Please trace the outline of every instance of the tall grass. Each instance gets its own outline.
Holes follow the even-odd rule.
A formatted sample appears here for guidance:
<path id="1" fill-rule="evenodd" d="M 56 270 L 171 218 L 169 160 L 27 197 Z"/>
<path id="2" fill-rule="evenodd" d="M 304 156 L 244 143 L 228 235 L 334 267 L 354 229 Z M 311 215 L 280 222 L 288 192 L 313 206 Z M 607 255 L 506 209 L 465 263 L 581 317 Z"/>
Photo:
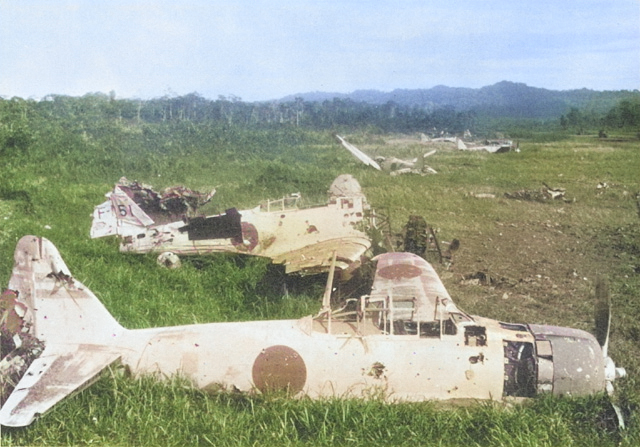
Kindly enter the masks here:
<path id="1" fill-rule="evenodd" d="M 613 429 L 609 415 L 599 411 L 606 404 L 601 397 L 574 399 L 541 398 L 524 405 L 507 406 L 489 403 L 478 403 L 467 406 L 447 406 L 431 402 L 387 404 L 375 399 L 366 401 L 337 399 L 314 400 L 304 399 L 295 400 L 281 396 L 247 396 L 224 391 L 196 391 L 184 380 L 176 379 L 164 384 L 148 378 L 134 380 L 121 377 L 112 371 L 87 390 L 55 408 L 46 418 L 26 430 L 4 429 L 3 445 L 45 445 L 52 444 L 85 445 L 214 445 L 218 446 L 253 445 L 359 445 L 528 446 L 591 445 L 595 446 L 634 445 L 634 438 Z"/>

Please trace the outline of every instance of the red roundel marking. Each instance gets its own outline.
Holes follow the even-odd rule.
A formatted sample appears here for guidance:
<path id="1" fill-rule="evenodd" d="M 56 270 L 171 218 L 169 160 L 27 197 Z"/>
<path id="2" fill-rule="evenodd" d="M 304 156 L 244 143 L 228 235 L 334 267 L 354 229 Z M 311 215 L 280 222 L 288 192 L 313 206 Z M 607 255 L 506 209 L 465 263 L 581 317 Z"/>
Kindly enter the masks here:
<path id="1" fill-rule="evenodd" d="M 287 391 L 292 394 L 296 394 L 302 390 L 306 382 L 307 373 L 305 364 L 301 356 L 292 348 L 282 345 L 277 345 L 263 349 L 254 362 L 252 370 L 252 375 L 254 384 L 261 392 L 278 391 Z"/>
<path id="2" fill-rule="evenodd" d="M 419 276 L 421 273 L 421 269 L 415 265 L 405 264 L 394 264 L 382 268 L 377 271 L 377 274 L 387 279 L 396 279 L 411 278 Z"/>
<path id="3" fill-rule="evenodd" d="M 235 238 L 231 239 L 231 243 L 239 250 L 248 251 L 252 251 L 257 245 L 259 241 L 259 237 L 258 232 L 256 228 L 253 224 L 246 222 L 241 222 L 242 236 L 242 240 Z"/>

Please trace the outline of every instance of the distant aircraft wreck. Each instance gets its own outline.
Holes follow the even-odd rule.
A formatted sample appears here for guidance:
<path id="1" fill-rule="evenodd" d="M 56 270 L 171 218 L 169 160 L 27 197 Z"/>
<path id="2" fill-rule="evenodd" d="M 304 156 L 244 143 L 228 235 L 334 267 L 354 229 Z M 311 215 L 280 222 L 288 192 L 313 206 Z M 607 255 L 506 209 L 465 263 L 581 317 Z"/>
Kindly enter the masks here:
<path id="1" fill-rule="evenodd" d="M 471 141 L 472 135 L 470 131 L 466 130 L 463 135 L 463 138 L 449 135 L 436 137 L 431 137 L 421 132 L 421 143 L 450 143 L 455 144 L 458 150 L 473 151 L 484 151 L 492 153 L 499 153 L 508 152 L 512 150 L 519 151 L 518 145 L 514 146 L 513 141 L 508 139 L 501 138 L 495 139 L 488 139 L 480 141 Z M 444 135 L 444 131 L 440 133 Z"/>
<path id="2" fill-rule="evenodd" d="M 532 397 L 544 393 L 574 396 L 613 391 L 613 381 L 626 375 L 623 368 L 617 368 L 608 354 L 610 306 L 599 306 L 601 313 L 596 319 L 598 337 L 577 329 L 544 325 L 506 323 L 465 313 L 455 305 L 431 264 L 411 253 L 387 253 L 378 256 L 371 294 L 347 300 L 343 308 L 334 309 L 330 306 L 333 266 L 330 271 L 320 313 L 293 320 L 230 322 L 129 330 L 121 326 L 89 289 L 72 276 L 56 247 L 44 237 L 24 236 L 17 244 L 12 275 L 6 292 L 2 294 L 0 309 L 18 319 L 17 330 L 28 332 L 44 344 L 44 351 L 32 362 L 0 409 L 0 425 L 19 427 L 28 425 L 64 398 L 90 384 L 104 368 L 118 361 L 135 376 L 151 375 L 161 379 L 177 375 L 187 378 L 198 388 L 216 387 L 248 393 L 288 392 L 290 396 L 305 395 L 312 398 L 381 396 L 390 402 L 459 399 L 480 399 L 495 400 Z"/>
<path id="3" fill-rule="evenodd" d="M 160 253 L 159 262 L 173 267 L 177 262 L 177 256 L 224 252 L 267 257 L 277 264 L 284 264 L 287 273 L 298 272 L 308 274 L 328 271 L 332 252 L 337 251 L 337 268 L 349 273 L 360 265 L 361 258 L 371 245 L 370 239 L 364 231 L 370 208 L 357 180 L 350 175 L 339 175 L 329 189 L 328 205 L 306 208 L 298 208 L 299 195 L 264 202 L 255 208 L 246 210 L 228 209 L 225 213 L 212 216 L 197 216 L 196 208 L 211 199 L 215 190 L 208 194 L 202 194 L 183 188 L 171 188 L 184 192 L 176 197 L 155 193 L 149 186 L 121 179 L 107 196 L 107 201 L 95 207 L 90 234 L 91 238 L 114 236 L 121 238 L 120 251 L 136 253 Z"/>
<path id="4" fill-rule="evenodd" d="M 486 140 L 481 143 L 466 143 L 461 139 L 457 138 L 456 141 L 457 147 L 459 150 L 474 151 L 486 151 L 492 153 L 500 153 L 509 152 L 514 149 L 513 142 L 510 140 L 503 139 L 491 140 Z"/>
<path id="5" fill-rule="evenodd" d="M 378 156 L 375 160 L 350 143 L 346 141 L 342 136 L 336 135 L 341 144 L 353 155 L 365 164 L 374 168 L 380 171 L 388 172 L 392 176 L 404 174 L 414 174 L 425 175 L 438 173 L 434 169 L 424 164 L 424 159 L 434 154 L 435 150 L 429 152 L 420 157 L 410 160 L 404 160 L 393 157 L 386 157 Z"/>

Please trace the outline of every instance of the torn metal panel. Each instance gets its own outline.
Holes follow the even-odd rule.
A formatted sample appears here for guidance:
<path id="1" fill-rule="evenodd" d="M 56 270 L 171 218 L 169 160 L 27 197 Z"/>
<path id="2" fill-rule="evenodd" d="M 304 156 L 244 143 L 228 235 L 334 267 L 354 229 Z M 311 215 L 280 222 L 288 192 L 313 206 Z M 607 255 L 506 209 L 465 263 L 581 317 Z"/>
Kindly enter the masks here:
<path id="1" fill-rule="evenodd" d="M 208 193 L 201 193 L 182 186 L 174 186 L 166 188 L 160 192 L 156 192 L 151 186 L 121 177 L 114 187 L 113 191 L 106 194 L 107 201 L 95 207 L 93 215 L 93 224 L 91 230 L 91 237 L 95 238 L 114 235 L 121 235 L 128 236 L 127 230 L 128 226 L 148 226 L 175 221 L 196 215 L 198 208 L 209 202 L 215 194 L 215 189 Z"/>
<path id="2" fill-rule="evenodd" d="M 0 297 L 0 406 L 4 403 L 32 362 L 39 357 L 44 349 L 44 343 L 32 335 L 31 323 L 27 318 L 27 305 L 18 299 L 19 292 L 14 290 L 5 290 Z"/>
<path id="3" fill-rule="evenodd" d="M 134 181 L 130 181 L 123 177 L 118 182 L 116 187 L 125 194 L 139 206 L 142 211 L 152 217 L 156 223 L 169 222 L 184 217 L 193 215 L 198 208 L 209 202 L 216 193 L 215 189 L 207 193 L 202 193 L 180 185 L 166 188 L 160 192 L 155 192 L 151 186 Z"/>
<path id="4" fill-rule="evenodd" d="M 324 272 L 328 271 L 331 264 L 331 257 L 333 252 L 339 253 L 336 263 L 337 268 L 345 272 L 349 272 L 359 267 L 361 262 L 360 258 L 370 245 L 369 238 L 364 237 L 352 237 L 348 239 L 342 238 L 328 240 L 287 252 L 273 257 L 273 262 L 277 264 L 285 264 L 286 273 L 303 272 L 308 274 Z"/>
<path id="5" fill-rule="evenodd" d="M 498 399 L 515 396 L 532 396 L 539 392 L 578 395 L 603 391 L 624 374 L 603 351 L 592 335 L 574 329 L 534 325 L 510 324 L 467 314 L 457 308 L 430 263 L 410 253 L 386 253 L 375 258 L 377 265 L 371 294 L 349 299 L 340 310 L 325 305 L 320 314 L 295 320 L 231 322 L 130 330 L 121 327 L 88 289 L 71 275 L 54 246 L 47 240 L 26 235 L 17 245 L 11 286 L 47 347 L 0 409 L 0 425 L 25 426 L 64 397 L 90 383 L 101 370 L 117 359 L 136 376 L 147 375 L 164 378 L 180 374 L 202 389 L 214 386 L 246 392 L 285 391 L 294 396 L 305 395 L 312 398 L 381 396 L 391 402 L 439 399 Z"/>

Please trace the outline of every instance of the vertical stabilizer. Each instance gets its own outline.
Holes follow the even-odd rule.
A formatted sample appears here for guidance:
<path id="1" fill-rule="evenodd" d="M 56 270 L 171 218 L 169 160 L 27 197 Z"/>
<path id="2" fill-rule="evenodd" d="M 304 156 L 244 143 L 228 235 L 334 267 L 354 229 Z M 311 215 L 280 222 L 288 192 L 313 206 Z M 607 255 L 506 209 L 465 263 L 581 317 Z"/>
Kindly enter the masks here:
<path id="1" fill-rule="evenodd" d="M 10 289 L 18 292 L 18 301 L 26 306 L 25 322 L 32 325 L 33 335 L 46 344 L 85 343 L 108 344 L 110 340 L 119 335 L 124 330 L 91 291 L 72 277 L 70 272 L 55 246 L 47 239 L 34 236 L 25 236 L 18 242 L 14 256 L 14 267 L 9 284 Z"/>
<path id="2" fill-rule="evenodd" d="M 139 234 L 142 227 L 143 228 L 154 224 L 154 220 L 124 191 L 117 185 L 112 192 L 107 194 L 108 200 L 99 205 L 94 208 L 92 226 L 90 232 L 90 238 L 96 238 L 114 235 L 124 236 L 129 236 Z"/>
<path id="3" fill-rule="evenodd" d="M 121 350 L 116 343 L 125 332 L 90 290 L 73 278 L 55 246 L 46 239 L 33 236 L 25 236 L 18 242 L 14 256 L 15 262 L 12 276 L 9 283 L 10 293 L 17 293 L 16 309 L 20 307 L 24 322 L 35 337 L 45 344 L 45 348 L 41 355 L 32 362 L 0 409 L 0 425 L 16 427 L 29 425 L 38 415 L 43 414 L 59 401 L 93 382 L 104 368 L 121 358 Z"/>

